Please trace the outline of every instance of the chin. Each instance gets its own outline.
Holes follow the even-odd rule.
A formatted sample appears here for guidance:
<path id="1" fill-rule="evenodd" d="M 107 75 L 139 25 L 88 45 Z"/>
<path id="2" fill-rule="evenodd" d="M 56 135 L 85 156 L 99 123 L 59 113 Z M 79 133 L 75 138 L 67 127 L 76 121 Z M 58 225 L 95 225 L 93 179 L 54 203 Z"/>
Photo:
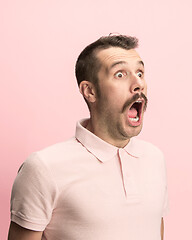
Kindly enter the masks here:
<path id="1" fill-rule="evenodd" d="M 124 124 L 118 124 L 117 126 L 117 130 L 121 136 L 124 140 L 129 139 L 138 135 L 139 135 L 140 131 L 141 132 L 143 124 L 142 123 L 138 126 L 130 126 L 130 125 L 126 123 Z"/>
<path id="2" fill-rule="evenodd" d="M 134 127 L 128 127 L 132 129 L 129 129 L 129 131 L 127 131 L 127 137 L 130 138 L 134 137 L 140 134 L 140 133 L 142 129 L 142 123 L 140 126 Z"/>

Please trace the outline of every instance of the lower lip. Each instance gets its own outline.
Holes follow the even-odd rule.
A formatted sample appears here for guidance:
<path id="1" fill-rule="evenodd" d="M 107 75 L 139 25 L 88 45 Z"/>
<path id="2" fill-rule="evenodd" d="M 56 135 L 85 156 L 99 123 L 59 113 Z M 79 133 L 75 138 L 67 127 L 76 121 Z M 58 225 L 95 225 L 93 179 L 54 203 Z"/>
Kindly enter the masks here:
<path id="1" fill-rule="evenodd" d="M 135 122 L 136 121 L 132 121 L 127 115 L 127 120 L 130 126 L 136 127 L 141 125 L 142 119 L 141 115 L 140 113 L 139 120 Z"/>

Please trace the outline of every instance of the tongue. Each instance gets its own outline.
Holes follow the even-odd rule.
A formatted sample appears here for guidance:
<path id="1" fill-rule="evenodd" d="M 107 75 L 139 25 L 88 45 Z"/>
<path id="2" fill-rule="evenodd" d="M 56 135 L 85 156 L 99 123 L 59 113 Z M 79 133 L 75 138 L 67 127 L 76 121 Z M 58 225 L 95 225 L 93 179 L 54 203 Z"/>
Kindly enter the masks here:
<path id="1" fill-rule="evenodd" d="M 128 113 L 128 117 L 131 118 L 135 118 L 137 115 L 137 110 L 136 109 L 132 107 L 133 108 L 129 109 Z"/>

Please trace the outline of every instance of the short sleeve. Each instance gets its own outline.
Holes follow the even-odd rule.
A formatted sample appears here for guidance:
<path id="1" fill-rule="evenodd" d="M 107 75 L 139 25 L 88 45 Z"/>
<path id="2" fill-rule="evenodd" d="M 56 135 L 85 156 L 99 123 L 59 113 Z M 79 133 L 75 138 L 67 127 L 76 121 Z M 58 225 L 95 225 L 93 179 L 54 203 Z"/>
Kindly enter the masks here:
<path id="1" fill-rule="evenodd" d="M 16 178 L 13 185 L 11 197 L 11 221 L 16 223 L 25 228 L 36 231 L 43 231 L 49 222 L 51 218 L 52 213 L 57 197 L 57 187 L 53 179 L 50 171 L 44 163 L 39 158 L 37 153 L 32 153 L 29 157 L 22 165 L 19 170 Z"/>

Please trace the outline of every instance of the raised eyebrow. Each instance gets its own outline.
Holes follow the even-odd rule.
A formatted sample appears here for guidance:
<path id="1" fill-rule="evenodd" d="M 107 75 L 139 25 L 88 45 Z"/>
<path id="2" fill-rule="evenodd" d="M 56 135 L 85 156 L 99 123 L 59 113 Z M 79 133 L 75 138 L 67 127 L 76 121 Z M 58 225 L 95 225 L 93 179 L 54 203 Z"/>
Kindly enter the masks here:
<path id="1" fill-rule="evenodd" d="M 126 61 L 119 61 L 114 63 L 109 67 L 109 71 L 110 70 L 116 66 L 117 65 L 121 65 L 125 64 L 128 65 Z"/>
<path id="2" fill-rule="evenodd" d="M 129 64 L 125 61 L 117 61 L 119 62 L 115 62 L 108 68 L 110 69 L 106 69 L 107 74 L 112 68 L 113 68 L 117 65 L 127 65 Z M 138 60 L 138 64 L 143 66 L 144 68 L 144 63 L 141 59 L 139 62 Z"/>
<path id="3" fill-rule="evenodd" d="M 144 68 L 144 62 L 142 60 L 137 62 L 141 65 L 143 65 Z"/>
<path id="4" fill-rule="evenodd" d="M 128 65 L 129 64 L 125 61 L 119 61 L 114 63 L 110 66 L 109 70 L 110 70 L 117 65 L 119 65 L 123 64 L 124 66 L 124 64 Z M 144 68 L 144 63 L 141 59 L 141 61 L 138 61 L 139 66 L 140 65 L 143 65 Z"/>

